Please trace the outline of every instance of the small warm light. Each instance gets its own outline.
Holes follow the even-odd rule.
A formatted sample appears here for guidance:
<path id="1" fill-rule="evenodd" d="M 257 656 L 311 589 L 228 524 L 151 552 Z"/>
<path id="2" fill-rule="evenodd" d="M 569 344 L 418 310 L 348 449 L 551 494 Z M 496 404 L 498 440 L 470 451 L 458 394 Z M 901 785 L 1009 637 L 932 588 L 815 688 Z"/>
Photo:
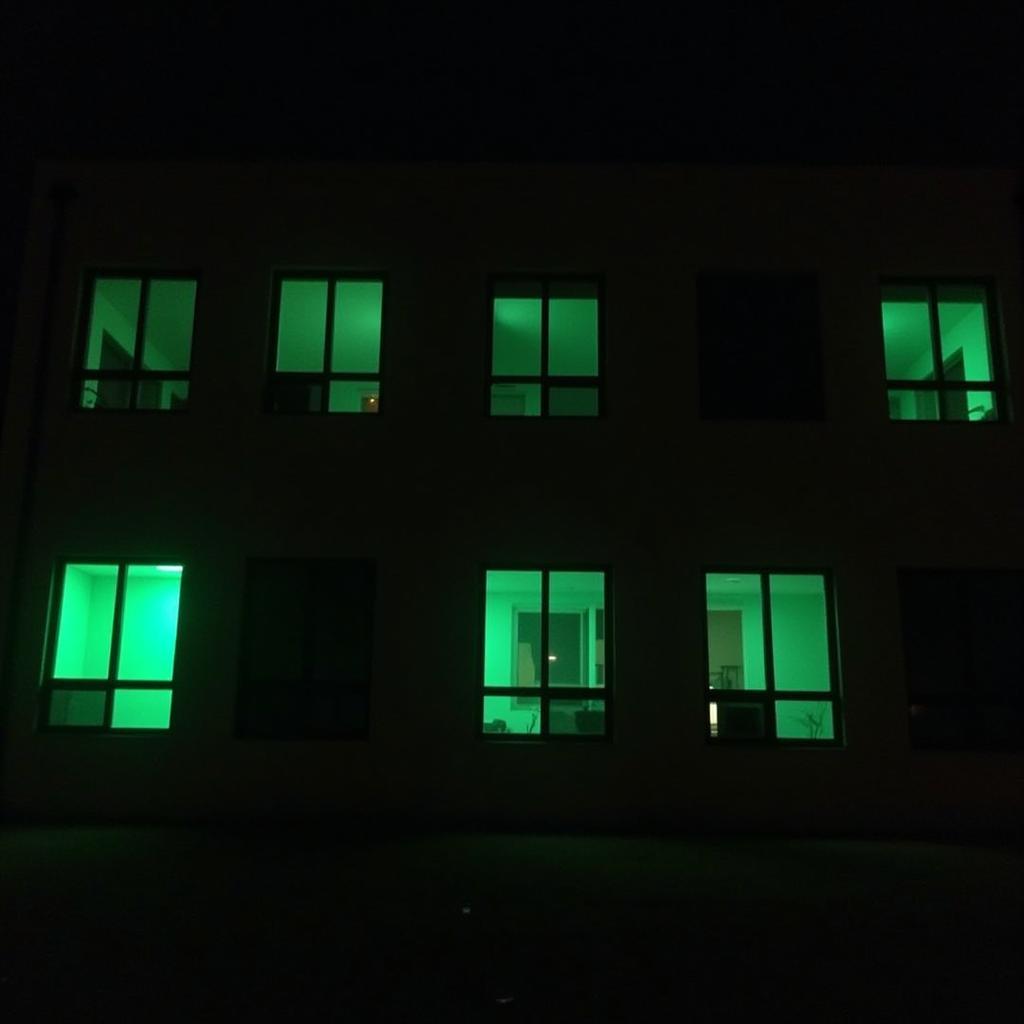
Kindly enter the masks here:
<path id="1" fill-rule="evenodd" d="M 159 565 L 155 567 L 158 571 L 168 573 L 181 574 L 183 570 L 182 565 Z"/>
<path id="2" fill-rule="evenodd" d="M 553 661 L 557 660 L 557 656 L 553 654 L 548 654 L 548 659 L 549 661 Z"/>
<path id="3" fill-rule="evenodd" d="M 726 582 L 731 584 L 740 583 L 741 579 L 735 576 L 726 577 Z"/>

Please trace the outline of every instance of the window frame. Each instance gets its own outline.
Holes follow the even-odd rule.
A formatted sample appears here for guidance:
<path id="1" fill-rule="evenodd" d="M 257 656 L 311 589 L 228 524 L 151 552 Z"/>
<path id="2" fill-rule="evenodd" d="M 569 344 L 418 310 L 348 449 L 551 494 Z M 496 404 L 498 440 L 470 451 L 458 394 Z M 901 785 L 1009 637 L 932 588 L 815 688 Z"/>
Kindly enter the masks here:
<path id="1" fill-rule="evenodd" d="M 272 274 L 270 315 L 264 408 L 270 414 L 288 416 L 381 416 L 384 412 L 383 390 L 389 298 L 389 280 L 387 272 L 368 270 L 319 269 L 277 270 Z M 381 315 L 377 373 L 334 371 L 330 369 L 333 350 L 333 337 L 336 284 L 350 282 L 379 282 L 381 286 Z M 323 355 L 323 369 L 319 371 L 280 371 L 276 369 L 279 333 L 282 284 L 286 281 L 325 281 L 327 285 L 327 301 Z M 373 413 L 329 409 L 331 381 L 377 381 L 377 410 Z M 279 383 L 283 382 L 317 384 L 321 386 L 320 408 L 316 410 L 275 409 Z"/>
<path id="2" fill-rule="evenodd" d="M 704 565 L 700 572 L 703 637 L 703 716 L 706 743 L 711 746 L 739 746 L 785 748 L 833 749 L 845 747 L 844 700 L 840 674 L 838 633 L 834 578 L 831 570 L 819 567 L 772 566 L 760 568 L 732 565 Z M 776 690 L 773 650 L 770 577 L 786 575 L 820 576 L 824 580 L 826 613 L 826 637 L 830 687 L 828 691 Z M 765 690 L 713 690 L 710 685 L 711 666 L 708 627 L 707 578 L 708 574 L 755 575 L 759 577 L 761 593 L 762 637 L 765 667 Z M 777 734 L 775 701 L 813 701 L 830 703 L 832 713 L 833 737 L 821 739 L 780 738 Z M 720 693 L 729 693 L 728 703 L 760 704 L 764 717 L 765 733 L 763 737 L 722 737 L 711 733 L 710 704 L 723 702 Z"/>
<path id="3" fill-rule="evenodd" d="M 892 423 L 936 424 L 941 423 L 970 424 L 984 423 L 993 424 L 1009 422 L 1008 390 L 997 294 L 994 277 L 941 276 L 883 276 L 878 281 L 878 310 L 887 418 Z M 992 372 L 991 380 L 945 381 L 939 320 L 937 292 L 941 287 L 977 287 L 984 290 L 986 327 Z M 929 381 L 889 378 L 885 369 L 886 341 L 882 319 L 883 291 L 888 287 L 919 287 L 927 290 L 930 337 L 934 380 Z M 993 393 L 997 416 L 989 420 L 966 420 L 945 416 L 945 395 L 958 392 L 985 391 Z M 888 406 L 891 391 L 922 391 L 935 393 L 938 419 L 893 418 Z"/>
<path id="4" fill-rule="evenodd" d="M 606 365 L 605 282 L 603 274 L 572 272 L 531 272 L 517 271 L 508 273 L 490 273 L 487 277 L 486 376 L 484 394 L 484 413 L 489 420 L 544 421 L 594 420 L 607 417 L 607 400 L 605 390 Z M 597 372 L 595 376 L 575 376 L 553 375 L 548 372 L 549 340 L 549 305 L 551 286 L 562 284 L 589 284 L 595 286 L 597 301 Z M 494 306 L 496 287 L 504 283 L 538 283 L 541 287 L 541 369 L 538 375 L 494 374 Z M 492 387 L 496 384 L 518 384 L 537 384 L 540 389 L 540 413 L 535 416 L 510 416 L 496 415 L 491 411 Z M 549 413 L 549 392 L 552 387 L 591 387 L 597 389 L 597 413 L 591 417 Z"/>
<path id="5" fill-rule="evenodd" d="M 369 738 L 372 709 L 371 704 L 374 675 L 375 642 L 377 629 L 377 562 L 374 558 L 333 556 L 327 557 L 258 556 L 246 558 L 242 581 L 238 655 L 233 718 L 233 739 L 244 742 L 327 742 L 364 741 Z M 370 568 L 372 581 L 369 612 L 370 634 L 368 641 L 368 676 L 365 688 L 366 708 L 366 724 L 360 729 L 331 733 L 284 733 L 265 735 L 244 730 L 243 705 L 247 699 L 246 688 L 268 690 L 292 687 L 300 689 L 309 703 L 321 692 L 336 692 L 341 685 L 335 681 L 317 683 L 311 676 L 310 650 L 313 637 L 313 627 L 308 608 L 302 640 L 301 678 L 293 680 L 253 681 L 246 678 L 246 635 L 249 585 L 254 564 L 286 564 L 293 567 L 300 566 L 307 570 L 302 579 L 308 595 L 313 567 L 331 562 L 359 563 Z"/>
<path id="6" fill-rule="evenodd" d="M 909 749 L 915 753 L 993 754 L 1018 753 L 1024 749 L 1024 740 L 1003 742 L 983 736 L 947 741 L 923 741 L 915 739 L 913 719 L 916 709 L 931 707 L 954 708 L 975 717 L 980 706 L 988 705 L 1006 709 L 1024 703 L 1024 695 L 1015 702 L 1013 688 L 1008 686 L 996 691 L 978 690 L 975 686 L 974 665 L 968 660 L 968 673 L 961 681 L 960 687 L 954 692 L 913 691 L 906 631 L 907 606 L 903 581 L 910 577 L 926 578 L 953 577 L 963 619 L 970 620 L 975 609 L 970 599 L 970 587 L 978 576 L 1004 575 L 1014 577 L 1024 592 L 1024 568 L 969 566 L 940 567 L 930 564 L 926 566 L 901 565 L 896 570 L 898 621 L 903 688 L 907 703 L 907 738 Z M 969 633 L 964 637 L 966 653 L 972 650 L 972 638 Z"/>
<path id="7" fill-rule="evenodd" d="M 614 707 L 614 656 L 615 652 L 613 590 L 613 573 L 610 565 L 587 563 L 516 563 L 503 561 L 484 565 L 480 569 L 479 583 L 481 596 L 478 630 L 479 644 L 477 667 L 476 738 L 487 742 L 541 744 L 550 742 L 610 743 L 613 739 Z M 550 574 L 560 572 L 602 573 L 604 582 L 604 657 L 605 681 L 603 687 L 549 686 L 550 663 L 547 656 Z M 485 645 L 487 610 L 487 572 L 537 572 L 541 574 L 540 641 L 541 684 L 525 693 L 523 686 L 485 686 Z M 540 701 L 538 730 L 535 734 L 484 732 L 483 701 L 490 696 L 531 697 Z M 591 699 L 604 701 L 604 731 L 599 734 L 575 733 L 549 733 L 550 703 L 554 700 L 583 700 L 580 694 L 583 689 L 598 692 Z"/>
<path id="8" fill-rule="evenodd" d="M 200 272 L 194 269 L 174 270 L 163 268 L 89 268 L 83 275 L 84 294 L 75 346 L 72 379 L 71 408 L 76 413 L 108 415 L 138 414 L 183 415 L 190 410 L 192 402 L 192 370 L 202 292 L 202 282 Z M 96 281 L 102 278 L 140 281 L 139 309 L 135 327 L 135 342 L 131 370 L 91 370 L 84 367 L 95 300 Z M 189 352 L 189 366 L 185 371 L 144 370 L 142 366 L 149 289 L 153 281 L 193 281 L 196 287 Z M 179 381 L 189 384 L 188 400 L 183 408 L 164 408 L 138 407 L 139 386 L 146 381 Z M 85 380 L 126 381 L 130 386 L 129 404 L 123 408 L 84 406 L 81 400 Z"/>
<path id="9" fill-rule="evenodd" d="M 76 735 L 147 736 L 165 735 L 173 730 L 176 702 L 172 699 L 167 728 L 138 728 L 112 727 L 114 690 L 169 690 L 174 693 L 176 688 L 181 620 L 180 612 L 181 594 L 179 590 L 179 615 L 175 625 L 175 648 L 171 679 L 155 681 L 139 680 L 117 680 L 117 674 L 128 571 L 133 566 L 181 565 L 180 584 L 183 591 L 186 563 L 174 557 L 151 556 L 127 558 L 76 556 L 57 559 L 51 580 L 50 612 L 45 633 L 45 650 L 40 691 L 37 731 Z M 111 628 L 111 645 L 106 679 L 55 679 L 54 674 L 58 637 L 63 609 L 65 572 L 67 567 L 76 564 L 116 566 L 115 597 Z M 62 691 L 86 691 L 103 692 L 106 696 L 103 724 L 96 726 L 56 725 L 49 722 L 53 693 Z"/>

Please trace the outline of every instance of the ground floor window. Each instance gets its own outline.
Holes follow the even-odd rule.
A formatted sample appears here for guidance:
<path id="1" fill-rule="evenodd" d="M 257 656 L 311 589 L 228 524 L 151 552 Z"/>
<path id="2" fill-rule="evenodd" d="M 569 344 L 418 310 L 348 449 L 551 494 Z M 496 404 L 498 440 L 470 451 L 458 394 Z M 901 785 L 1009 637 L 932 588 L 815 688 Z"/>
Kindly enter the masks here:
<path id="1" fill-rule="evenodd" d="M 587 569 L 488 569 L 485 575 L 485 609 L 481 711 L 481 731 L 490 738 L 545 739 L 568 737 L 607 737 L 610 733 L 611 696 L 608 573 Z"/>
<path id="2" fill-rule="evenodd" d="M 42 693 L 42 728 L 87 731 L 126 731 L 165 730 L 170 728 L 179 606 L 183 567 L 176 564 L 148 564 L 94 560 L 63 563 L 58 570 L 51 638 Z"/>
<path id="3" fill-rule="evenodd" d="M 734 740 L 835 745 L 842 737 L 840 696 L 837 677 L 834 616 L 829 578 L 825 573 L 801 572 L 738 571 L 705 573 L 708 734 L 713 741 Z"/>

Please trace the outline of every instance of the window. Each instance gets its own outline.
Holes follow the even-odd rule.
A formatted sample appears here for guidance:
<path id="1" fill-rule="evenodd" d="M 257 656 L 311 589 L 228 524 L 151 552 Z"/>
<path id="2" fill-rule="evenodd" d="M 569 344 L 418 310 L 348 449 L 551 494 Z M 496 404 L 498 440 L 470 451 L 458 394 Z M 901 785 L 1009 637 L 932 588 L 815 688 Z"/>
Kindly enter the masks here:
<path id="1" fill-rule="evenodd" d="M 524 416 L 593 417 L 601 414 L 602 332 L 598 283 L 592 280 L 554 280 L 543 279 L 495 281 L 491 298 L 491 357 L 489 407 L 492 417 Z"/>
<path id="2" fill-rule="evenodd" d="M 891 283 L 881 286 L 881 309 L 890 420 L 918 420 L 991 421 L 999 418 L 1002 403 L 995 346 L 992 341 L 992 302 L 988 286 L 975 283 Z"/>
<path id="3" fill-rule="evenodd" d="M 362 560 L 252 560 L 248 565 L 245 589 L 241 668 L 237 712 L 237 734 L 253 738 L 339 738 L 364 736 L 367 730 L 372 647 L 375 573 L 373 563 Z"/>
<path id="4" fill-rule="evenodd" d="M 279 412 L 320 413 L 376 413 L 380 411 L 380 368 L 384 283 L 380 276 L 311 275 L 279 277 L 275 287 L 274 340 L 270 380 L 270 408 Z"/>
<path id="5" fill-rule="evenodd" d="M 824 407 L 817 285 L 812 275 L 763 275 L 705 272 L 697 276 L 697 317 L 701 418 L 709 419 L 822 420 Z"/>
<path id="6" fill-rule="evenodd" d="M 572 737 L 597 738 L 609 735 L 611 701 L 610 656 L 607 574 L 601 571 L 487 570 L 486 583 L 482 713 L 482 732 L 490 738 L 538 739 Z"/>
<path id="7" fill-rule="evenodd" d="M 79 408 L 95 410 L 145 410 L 178 411 L 187 407 L 189 396 L 189 377 L 194 326 L 197 280 L 193 277 L 170 275 L 129 276 L 114 274 L 98 274 L 90 277 L 88 314 L 81 341 L 81 354 L 75 387 L 75 403 Z"/>
<path id="8" fill-rule="evenodd" d="M 837 682 L 834 616 L 828 576 L 820 572 L 711 572 L 706 574 L 707 701 L 710 738 L 717 741 L 736 740 L 813 744 L 836 744 L 842 740 L 841 708 Z"/>
<path id="9" fill-rule="evenodd" d="M 901 614 L 909 705 L 910 738 L 913 746 L 970 749 L 1024 748 L 1024 573 L 1007 571 L 950 571 L 908 570 L 900 573 Z"/>
<path id="10" fill-rule="evenodd" d="M 182 565 L 90 561 L 63 564 L 59 573 L 53 633 L 44 685 L 41 721 L 44 728 L 101 731 L 167 730 L 170 724 L 180 591 L 183 572 Z"/>

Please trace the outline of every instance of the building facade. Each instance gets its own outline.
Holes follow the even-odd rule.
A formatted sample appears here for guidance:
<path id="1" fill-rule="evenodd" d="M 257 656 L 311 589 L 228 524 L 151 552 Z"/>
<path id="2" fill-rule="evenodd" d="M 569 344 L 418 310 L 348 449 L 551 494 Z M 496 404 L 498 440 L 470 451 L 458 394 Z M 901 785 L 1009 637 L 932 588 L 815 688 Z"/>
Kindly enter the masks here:
<path id="1" fill-rule="evenodd" d="M 1013 172 L 989 170 L 159 163 L 63 163 L 39 168 L 2 442 L 3 805 L 9 817 L 48 820 L 210 820 L 316 816 L 345 823 L 860 832 L 1008 831 L 1021 819 L 1024 721 L 1024 596 L 1021 259 Z"/>

